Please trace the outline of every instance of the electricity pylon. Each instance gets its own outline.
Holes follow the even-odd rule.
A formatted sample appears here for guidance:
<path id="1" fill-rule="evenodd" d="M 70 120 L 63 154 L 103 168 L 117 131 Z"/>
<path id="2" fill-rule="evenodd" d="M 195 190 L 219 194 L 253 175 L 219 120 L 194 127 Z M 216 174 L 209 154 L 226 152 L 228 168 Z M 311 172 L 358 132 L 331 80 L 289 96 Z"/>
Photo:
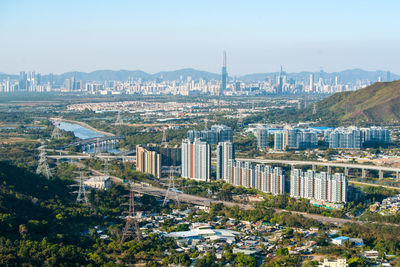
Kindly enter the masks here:
<path id="1" fill-rule="evenodd" d="M 47 179 L 50 179 L 52 176 L 51 171 L 48 164 L 47 159 L 47 155 L 45 150 L 44 149 L 45 146 L 42 145 L 39 149 L 40 152 L 39 157 L 40 157 L 39 159 L 38 166 L 36 170 L 36 174 L 40 174 L 44 175 Z"/>
<path id="2" fill-rule="evenodd" d="M 120 126 L 124 125 L 123 124 L 123 121 L 121 117 L 120 111 L 119 109 L 116 120 L 115 125 Z"/>
<path id="3" fill-rule="evenodd" d="M 173 171 L 171 167 L 169 171 L 168 184 L 168 189 L 167 189 L 163 203 L 163 207 L 164 206 L 168 203 L 168 201 L 173 199 L 174 198 L 177 204 L 180 205 L 180 201 L 178 195 L 177 190 L 175 186 L 175 178 L 172 174 Z"/>
<path id="4" fill-rule="evenodd" d="M 84 184 L 84 175 L 82 171 L 78 171 L 79 175 L 77 182 L 79 183 L 76 185 L 71 185 L 74 186 L 79 186 L 78 191 L 75 191 L 71 193 L 77 194 L 76 202 L 79 203 L 83 203 L 86 205 L 90 204 L 89 203 L 89 201 L 87 197 L 88 191 L 86 191 L 86 187 Z"/>
<path id="5" fill-rule="evenodd" d="M 51 139 L 59 139 L 62 135 L 61 130 L 56 126 L 58 125 L 54 125 L 54 128 L 51 135 Z"/>
<path id="6" fill-rule="evenodd" d="M 123 243 L 130 237 L 136 237 L 137 241 L 141 239 L 141 234 L 135 212 L 134 193 L 134 192 L 131 186 L 130 189 L 129 196 L 129 200 L 128 205 L 129 205 L 128 214 L 125 218 L 126 223 L 125 224 L 122 235 L 121 242 L 122 243 Z"/>

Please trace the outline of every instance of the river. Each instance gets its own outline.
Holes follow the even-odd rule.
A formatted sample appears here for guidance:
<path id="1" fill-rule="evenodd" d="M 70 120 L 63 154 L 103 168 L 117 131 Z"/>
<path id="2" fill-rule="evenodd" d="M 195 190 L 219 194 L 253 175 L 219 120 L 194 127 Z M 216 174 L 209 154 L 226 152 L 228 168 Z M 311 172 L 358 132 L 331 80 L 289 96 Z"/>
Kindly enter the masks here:
<path id="1" fill-rule="evenodd" d="M 75 136 L 81 139 L 88 139 L 100 137 L 104 137 L 104 135 L 99 133 L 97 133 L 80 125 L 60 121 L 62 122 L 58 122 L 57 127 L 62 130 L 67 131 L 73 132 Z"/>
<path id="2" fill-rule="evenodd" d="M 97 133 L 89 129 L 77 124 L 60 121 L 55 125 L 61 130 L 73 132 L 75 136 L 83 140 L 88 139 L 100 137 L 100 138 L 105 136 L 104 135 L 99 133 Z M 86 147 L 83 152 L 85 153 L 106 152 L 112 153 L 116 153 L 121 152 L 115 147 L 115 143 L 113 143 L 106 146 L 102 146 L 97 149 L 100 149 L 100 151 L 96 151 L 96 148 L 93 146 Z"/>

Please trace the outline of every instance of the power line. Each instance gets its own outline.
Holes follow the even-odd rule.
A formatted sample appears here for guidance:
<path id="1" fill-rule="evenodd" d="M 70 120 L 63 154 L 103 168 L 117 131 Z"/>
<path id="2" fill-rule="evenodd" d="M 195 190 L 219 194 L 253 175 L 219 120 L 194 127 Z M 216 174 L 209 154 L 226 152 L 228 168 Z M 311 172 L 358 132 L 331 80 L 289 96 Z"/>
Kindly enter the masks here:
<path id="1" fill-rule="evenodd" d="M 121 241 L 121 243 L 123 243 L 130 237 L 136 237 L 137 241 L 141 239 L 141 234 L 136 216 L 135 209 L 134 196 L 134 192 L 132 187 L 130 183 L 129 198 L 128 206 L 129 204 L 128 214 L 125 218 L 126 222 L 123 231 Z"/>
<path id="2" fill-rule="evenodd" d="M 165 206 L 168 202 L 168 201 L 173 199 L 174 198 L 177 204 L 180 205 L 180 201 L 179 199 L 177 190 L 175 184 L 175 178 L 173 174 L 172 176 L 173 168 L 171 165 L 169 172 L 168 183 L 168 188 L 163 202 L 163 206 Z"/>
<path id="3" fill-rule="evenodd" d="M 44 145 L 43 145 L 39 147 L 39 152 L 40 150 L 39 157 L 38 166 L 36 170 L 36 174 L 40 174 L 44 175 L 47 179 L 50 179 L 52 176 L 52 174 L 47 161 L 47 156 Z"/>
<path id="4" fill-rule="evenodd" d="M 120 126 L 124 125 L 123 124 L 123 121 L 121 117 L 121 113 L 120 115 L 121 111 L 119 109 L 118 112 L 116 120 L 115 125 Z"/>
<path id="5" fill-rule="evenodd" d="M 55 124 L 51 135 L 51 139 L 59 139 L 62 135 L 61 131 L 57 126 L 57 124 Z"/>
<path id="6" fill-rule="evenodd" d="M 77 181 L 78 183 L 78 185 L 71 185 L 74 186 L 79 186 L 78 191 L 71 192 L 74 194 L 77 194 L 76 202 L 79 203 L 83 203 L 86 205 L 90 204 L 89 203 L 89 201 L 87 197 L 88 191 L 86 191 L 86 187 L 84 183 L 84 175 L 83 171 L 76 172 L 80 175 L 79 176 Z"/>

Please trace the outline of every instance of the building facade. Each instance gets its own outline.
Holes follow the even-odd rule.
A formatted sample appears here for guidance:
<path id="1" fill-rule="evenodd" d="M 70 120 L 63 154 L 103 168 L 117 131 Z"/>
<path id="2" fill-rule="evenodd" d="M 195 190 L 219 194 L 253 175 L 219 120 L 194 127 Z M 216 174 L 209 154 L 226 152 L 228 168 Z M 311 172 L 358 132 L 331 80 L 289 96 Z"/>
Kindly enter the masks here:
<path id="1" fill-rule="evenodd" d="M 219 179 L 223 179 L 227 182 L 228 166 L 228 161 L 234 159 L 235 157 L 234 147 L 232 142 L 219 142 L 217 148 L 217 157 L 216 176 L 217 180 Z"/>
<path id="2" fill-rule="evenodd" d="M 232 142 L 233 140 L 233 132 L 231 128 L 227 126 L 223 125 L 213 125 L 210 130 L 205 130 L 201 131 L 193 130 L 188 131 L 187 136 L 187 137 L 192 143 L 197 138 L 201 138 L 202 140 L 207 142 L 210 144 L 218 144 L 218 142 Z"/>
<path id="3" fill-rule="evenodd" d="M 340 127 L 333 130 L 334 131 L 327 132 L 326 137 L 329 143 L 329 148 L 338 149 L 361 149 L 362 145 L 361 131 L 356 127 L 350 127 L 346 128 L 342 127 Z"/>
<path id="4" fill-rule="evenodd" d="M 206 142 L 196 139 L 192 142 L 188 139 L 183 139 L 181 148 L 182 162 L 182 177 L 187 178 L 205 181 L 209 181 L 211 174 L 211 149 L 210 145 Z"/>
<path id="5" fill-rule="evenodd" d="M 149 144 L 147 145 L 136 145 L 136 157 L 137 161 L 136 164 L 137 170 L 146 173 L 150 174 L 158 178 L 162 177 L 166 172 L 162 170 L 171 167 L 181 167 L 181 149 L 177 148 L 169 147 L 165 147 L 158 145 Z"/>
<path id="6" fill-rule="evenodd" d="M 304 172 L 298 169 L 294 169 L 291 171 L 290 182 L 290 197 L 310 199 L 320 201 L 334 203 L 347 203 L 347 180 L 345 176 L 341 173 L 330 174 L 325 172 L 318 173 L 311 171 Z"/>
<path id="7" fill-rule="evenodd" d="M 249 162 L 240 161 L 234 160 L 229 160 L 228 163 L 227 178 L 227 182 L 234 185 L 239 186 L 243 186 L 247 188 L 254 188 L 258 190 L 276 195 L 283 194 L 285 193 L 285 177 L 283 174 L 282 168 L 278 167 L 273 168 L 270 166 L 259 164 L 255 165 Z"/>

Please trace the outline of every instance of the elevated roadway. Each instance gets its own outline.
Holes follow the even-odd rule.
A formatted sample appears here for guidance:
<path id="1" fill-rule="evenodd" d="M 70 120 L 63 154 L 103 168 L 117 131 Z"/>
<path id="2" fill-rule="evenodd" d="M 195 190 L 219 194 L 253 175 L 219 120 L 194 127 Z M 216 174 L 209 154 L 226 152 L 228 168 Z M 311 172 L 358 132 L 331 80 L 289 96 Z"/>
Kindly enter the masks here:
<path id="1" fill-rule="evenodd" d="M 362 169 L 362 177 L 365 178 L 366 174 L 365 170 L 373 170 L 379 172 L 379 177 L 383 179 L 383 172 L 391 172 L 396 173 L 396 178 L 399 179 L 400 168 L 396 167 L 379 166 L 373 165 L 354 164 L 333 162 L 310 161 L 288 160 L 263 159 L 262 159 L 237 158 L 236 160 L 265 164 L 280 164 L 289 165 L 293 167 L 298 166 L 312 166 L 314 170 L 315 166 L 322 166 L 327 167 L 327 170 L 329 173 L 332 167 L 338 167 L 344 169 L 346 175 L 348 175 L 348 169 Z"/>

